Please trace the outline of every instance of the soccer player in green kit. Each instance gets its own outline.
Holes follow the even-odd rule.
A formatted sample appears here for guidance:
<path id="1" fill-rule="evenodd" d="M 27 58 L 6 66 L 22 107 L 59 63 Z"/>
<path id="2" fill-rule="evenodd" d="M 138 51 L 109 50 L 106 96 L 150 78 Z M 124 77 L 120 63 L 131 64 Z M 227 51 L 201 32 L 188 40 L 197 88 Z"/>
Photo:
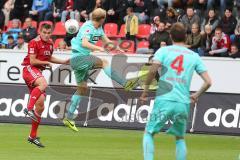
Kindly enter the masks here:
<path id="1" fill-rule="evenodd" d="M 76 78 L 77 84 L 77 90 L 71 99 L 71 103 L 66 118 L 64 118 L 63 123 L 68 127 L 74 131 L 78 131 L 78 130 L 73 119 L 74 117 L 74 113 L 83 97 L 87 95 L 87 87 L 88 71 L 94 68 L 102 68 L 107 76 L 109 77 L 124 87 L 125 90 L 128 91 L 134 88 L 138 83 L 138 78 L 130 79 L 132 80 L 127 80 L 116 73 L 111 67 L 106 60 L 97 57 L 91 54 L 91 52 L 99 51 L 100 52 L 105 52 L 104 48 L 94 45 L 100 39 L 102 39 L 104 44 L 113 43 L 105 36 L 102 26 L 105 20 L 106 16 L 106 11 L 100 8 L 97 8 L 92 13 L 92 20 L 85 22 L 80 29 L 76 37 L 72 39 L 71 43 L 72 47 L 72 55 L 70 60 L 70 64 L 74 72 Z"/>
<path id="2" fill-rule="evenodd" d="M 153 60 L 152 66 L 150 67 L 148 77 L 145 82 L 144 90 L 140 98 L 141 102 L 145 102 L 147 99 L 150 82 L 154 79 L 156 73 L 159 69 L 160 73 L 160 77 L 154 105 L 150 118 L 147 122 L 143 139 L 144 160 L 154 160 L 154 140 L 153 138 L 154 134 L 159 133 L 169 119 L 173 122 L 173 123 L 166 133 L 173 134 L 176 138 L 176 160 L 186 160 L 187 149 L 184 137 L 186 131 L 187 125 L 187 121 L 190 109 L 190 103 L 196 103 L 199 96 L 207 90 L 211 85 L 211 80 L 208 74 L 205 66 L 200 58 L 198 54 L 186 48 L 184 43 L 186 36 L 184 25 L 180 23 L 175 23 L 170 30 L 170 34 L 173 41 L 173 45 L 161 48 L 155 53 Z M 191 80 L 195 70 L 200 76 L 203 79 L 204 83 L 200 90 L 190 95 L 190 88 Z M 166 72 L 164 73 L 161 76 L 161 72 Z"/>

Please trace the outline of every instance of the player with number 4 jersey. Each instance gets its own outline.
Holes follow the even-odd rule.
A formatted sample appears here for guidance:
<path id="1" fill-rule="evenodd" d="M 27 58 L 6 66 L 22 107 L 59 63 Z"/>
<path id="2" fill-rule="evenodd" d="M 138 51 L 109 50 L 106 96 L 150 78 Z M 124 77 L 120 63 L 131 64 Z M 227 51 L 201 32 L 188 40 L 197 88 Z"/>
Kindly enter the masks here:
<path id="1" fill-rule="evenodd" d="M 155 53 L 152 66 L 150 67 L 148 77 L 145 83 L 144 91 L 139 99 L 142 101 L 147 101 L 147 93 L 149 89 L 149 86 L 154 78 L 156 73 L 159 69 L 160 73 L 160 77 L 157 91 L 153 109 L 151 113 L 150 118 L 146 126 L 143 141 L 144 156 L 144 160 L 154 160 L 154 149 L 153 138 L 154 134 L 158 133 L 164 126 L 169 119 L 174 123 L 170 127 L 167 132 L 175 136 L 176 138 L 176 160 L 186 160 L 186 146 L 184 138 L 187 126 L 187 121 L 189 113 L 190 107 L 190 102 L 196 103 L 198 97 L 210 87 L 211 81 L 208 75 L 207 70 L 201 59 L 198 54 L 186 48 L 184 43 L 186 35 L 184 26 L 180 23 L 177 23 L 172 26 L 170 33 L 171 37 L 173 41 L 173 45 L 161 48 Z M 190 87 L 191 81 L 194 71 L 198 73 L 205 82 L 200 90 L 190 96 Z"/>

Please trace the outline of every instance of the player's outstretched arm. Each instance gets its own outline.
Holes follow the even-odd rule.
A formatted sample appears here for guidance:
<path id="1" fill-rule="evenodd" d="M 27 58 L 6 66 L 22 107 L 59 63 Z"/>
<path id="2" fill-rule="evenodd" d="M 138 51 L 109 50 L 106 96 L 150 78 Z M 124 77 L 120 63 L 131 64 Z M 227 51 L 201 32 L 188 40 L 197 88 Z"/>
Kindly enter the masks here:
<path id="1" fill-rule="evenodd" d="M 202 79 L 203 79 L 204 83 L 200 89 L 200 90 L 196 92 L 191 95 L 191 102 L 194 103 L 198 100 L 198 98 L 200 95 L 208 90 L 212 84 L 211 79 L 208 73 L 209 72 L 204 72 L 199 74 Z"/>
<path id="2" fill-rule="evenodd" d="M 60 59 L 53 56 L 52 55 L 49 61 L 52 63 L 59 64 L 69 64 L 70 63 L 70 59 L 65 59 L 67 60 Z"/>
<path id="3" fill-rule="evenodd" d="M 89 49 L 93 51 L 97 51 L 104 52 L 104 48 L 91 44 L 88 40 L 89 39 L 84 37 L 82 40 L 82 46 Z"/>
<path id="4" fill-rule="evenodd" d="M 36 57 L 35 53 L 34 55 L 30 55 L 30 64 L 34 66 L 36 66 L 47 65 L 47 66 L 51 65 L 50 62 L 46 61 L 42 61 L 36 58 Z"/>
<path id="5" fill-rule="evenodd" d="M 156 72 L 157 74 L 159 68 L 161 68 L 161 63 L 158 61 L 154 61 L 149 69 L 149 70 L 144 86 L 144 90 L 140 98 L 141 101 L 144 102 L 147 100 L 147 94 L 148 96 L 147 92 L 149 91 L 149 87 L 153 80 L 154 78 L 155 80 Z"/>
<path id="6" fill-rule="evenodd" d="M 102 35 L 102 40 L 104 44 L 113 43 L 105 34 L 103 37 Z"/>

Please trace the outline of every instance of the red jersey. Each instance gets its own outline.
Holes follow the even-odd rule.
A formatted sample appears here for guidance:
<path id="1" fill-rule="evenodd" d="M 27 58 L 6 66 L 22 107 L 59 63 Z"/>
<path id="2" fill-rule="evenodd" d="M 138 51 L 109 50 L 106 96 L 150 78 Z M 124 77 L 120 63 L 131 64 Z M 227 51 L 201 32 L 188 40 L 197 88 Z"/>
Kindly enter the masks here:
<path id="1" fill-rule="evenodd" d="M 28 53 L 26 57 L 24 59 L 22 65 L 25 66 L 31 65 L 30 62 L 30 55 L 36 55 L 36 57 L 38 60 L 45 61 L 49 61 L 52 55 L 53 51 L 53 43 L 50 39 L 48 42 L 43 41 L 39 35 L 38 37 L 37 37 L 29 42 L 28 47 Z M 41 70 L 43 70 L 47 67 L 44 65 L 34 66 Z"/>
<path id="2" fill-rule="evenodd" d="M 214 35 L 212 42 L 212 44 L 216 46 L 216 50 L 217 49 L 227 48 L 230 49 L 230 42 L 231 44 L 230 39 L 231 38 L 227 37 L 229 36 L 223 33 L 222 36 L 223 37 L 219 40 L 217 40 L 217 39 Z"/>

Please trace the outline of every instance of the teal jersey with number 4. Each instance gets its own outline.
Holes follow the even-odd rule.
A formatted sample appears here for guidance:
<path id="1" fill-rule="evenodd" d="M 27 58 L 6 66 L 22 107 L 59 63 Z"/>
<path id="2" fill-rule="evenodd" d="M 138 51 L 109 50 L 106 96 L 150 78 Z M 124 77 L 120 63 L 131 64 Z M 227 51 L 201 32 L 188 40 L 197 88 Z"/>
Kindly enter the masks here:
<path id="1" fill-rule="evenodd" d="M 96 28 L 94 26 L 92 22 L 93 21 L 86 21 L 81 27 L 76 37 L 74 37 L 71 41 L 72 50 L 73 50 L 72 54 L 73 58 L 74 56 L 83 55 L 89 55 L 91 51 L 91 50 L 87 48 L 82 46 L 82 40 L 83 38 L 87 38 L 90 43 L 94 44 L 105 35 L 102 27 Z"/>
<path id="2" fill-rule="evenodd" d="M 190 88 L 192 77 L 195 70 L 198 74 L 205 72 L 207 70 L 201 59 L 198 54 L 190 50 L 185 47 L 177 45 L 172 45 L 170 46 L 164 47 L 159 49 L 155 54 L 153 60 L 156 61 L 160 62 L 162 66 L 162 69 L 160 75 L 161 75 L 159 81 L 159 87 L 156 94 L 156 98 L 160 100 L 167 100 L 174 101 L 182 103 L 190 103 Z"/>

